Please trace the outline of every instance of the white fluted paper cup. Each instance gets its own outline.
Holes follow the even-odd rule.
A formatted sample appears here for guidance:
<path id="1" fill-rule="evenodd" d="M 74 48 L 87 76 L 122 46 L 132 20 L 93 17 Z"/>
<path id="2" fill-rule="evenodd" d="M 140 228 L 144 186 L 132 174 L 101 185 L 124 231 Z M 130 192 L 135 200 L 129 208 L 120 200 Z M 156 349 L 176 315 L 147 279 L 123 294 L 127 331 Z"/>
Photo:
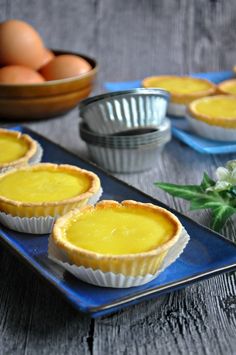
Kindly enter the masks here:
<path id="1" fill-rule="evenodd" d="M 41 162 L 43 155 L 43 149 L 41 145 L 37 142 L 37 149 L 35 155 L 34 154 L 30 160 L 29 159 L 29 164 L 36 164 Z"/>
<path id="2" fill-rule="evenodd" d="M 77 278 L 88 283 L 98 286 L 103 287 L 122 288 L 126 288 L 138 286 L 148 283 L 154 279 L 177 259 L 182 253 L 188 242 L 190 238 L 188 234 L 184 228 L 183 228 L 178 240 L 169 250 L 165 257 L 159 270 L 154 274 L 148 274 L 144 276 L 140 276 L 136 277 L 132 276 L 128 276 L 121 274 L 117 274 L 110 272 L 104 272 L 100 270 L 94 270 L 91 268 L 86 268 L 82 266 L 77 266 L 71 263 L 68 259 L 65 253 L 55 245 L 50 235 L 49 239 L 48 252 L 48 257 L 53 261 L 75 276 Z"/>
<path id="3" fill-rule="evenodd" d="M 192 131 L 205 138 L 222 141 L 235 141 L 236 139 L 236 128 L 226 128 L 218 126 L 212 125 L 210 125 L 202 121 L 196 119 L 192 117 L 188 114 L 186 117 L 190 127 Z"/>
<path id="4" fill-rule="evenodd" d="M 186 115 L 186 110 L 187 106 L 183 104 L 173 103 L 174 102 L 169 102 L 167 108 L 167 114 L 171 116 L 180 117 L 185 117 Z"/>
<path id="5" fill-rule="evenodd" d="M 43 217 L 23 217 L 13 216 L 9 214 L 3 213 L 5 212 L 0 212 L 0 222 L 5 226 L 15 231 L 33 234 L 46 234 L 51 232 L 54 223 L 56 219 L 56 218 L 51 216 Z"/>

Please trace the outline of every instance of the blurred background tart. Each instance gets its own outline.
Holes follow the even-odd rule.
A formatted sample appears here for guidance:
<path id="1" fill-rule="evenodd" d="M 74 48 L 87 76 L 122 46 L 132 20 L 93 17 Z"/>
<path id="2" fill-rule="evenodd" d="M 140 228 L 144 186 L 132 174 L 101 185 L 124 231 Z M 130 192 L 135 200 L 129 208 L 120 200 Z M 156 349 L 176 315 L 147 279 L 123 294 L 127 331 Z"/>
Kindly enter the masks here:
<path id="1" fill-rule="evenodd" d="M 76 210 L 72 211 L 58 219 L 55 224 L 53 229 L 52 236 L 54 244 L 66 254 L 71 262 L 77 266 L 82 266 L 105 272 L 112 272 L 116 274 L 122 274 L 126 276 L 137 276 L 151 274 L 155 274 L 159 269 L 168 251 L 178 240 L 182 227 L 178 219 L 173 214 L 166 210 L 152 204 L 147 204 L 134 201 L 124 201 L 120 203 L 110 200 L 99 202 L 95 207 L 88 206 L 80 210 Z"/>
<path id="2" fill-rule="evenodd" d="M 165 90 L 169 92 L 171 96 L 167 111 L 169 115 L 178 116 L 185 116 L 186 112 L 186 108 L 189 103 L 198 98 L 214 94 L 216 91 L 216 86 L 211 82 L 205 79 L 196 78 L 188 76 L 181 76 L 168 75 L 164 76 L 154 76 L 145 78 L 142 83 L 143 87 L 148 88 L 160 88 Z"/>
<path id="3" fill-rule="evenodd" d="M 14 168 L 22 166 L 28 163 L 31 158 L 36 154 L 37 150 L 37 142 L 30 137 L 29 135 L 23 134 L 20 132 L 4 129 L 0 129 L 0 171 L 10 168 Z"/>
<path id="4" fill-rule="evenodd" d="M 236 139 L 236 97 L 232 95 L 216 95 L 199 99 L 198 99 L 190 103 L 188 107 L 188 113 L 187 117 L 190 125 L 195 132 L 200 135 L 214 140 L 228 141 L 232 141 Z"/>
<path id="5" fill-rule="evenodd" d="M 222 94 L 235 95 L 236 97 L 236 79 L 231 79 L 222 82 L 218 84 L 217 89 L 218 93 Z"/>

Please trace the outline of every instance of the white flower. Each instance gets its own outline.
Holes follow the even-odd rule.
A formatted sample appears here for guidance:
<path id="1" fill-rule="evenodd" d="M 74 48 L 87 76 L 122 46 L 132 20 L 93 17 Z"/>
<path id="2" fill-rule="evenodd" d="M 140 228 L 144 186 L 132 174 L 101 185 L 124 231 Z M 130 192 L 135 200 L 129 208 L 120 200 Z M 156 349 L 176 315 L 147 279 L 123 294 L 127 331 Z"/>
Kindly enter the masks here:
<path id="1" fill-rule="evenodd" d="M 215 186 L 211 188 L 208 188 L 207 191 L 211 190 L 212 191 L 219 191 L 217 192 L 227 190 L 231 187 L 231 184 L 229 182 L 225 181 L 217 181 Z"/>
<path id="2" fill-rule="evenodd" d="M 228 161 L 226 165 L 226 168 L 230 170 L 231 170 L 231 171 L 236 169 L 236 160 L 230 160 L 232 161 Z"/>
<path id="3" fill-rule="evenodd" d="M 215 171 L 216 176 L 219 181 L 227 181 L 230 177 L 230 171 L 227 169 L 223 167 L 219 167 L 218 169 L 217 167 L 216 173 Z"/>
<path id="4" fill-rule="evenodd" d="M 215 186 L 208 188 L 207 191 L 220 191 L 229 190 L 232 186 L 236 186 L 236 160 L 232 160 L 227 162 L 226 167 L 221 167 L 217 168 L 216 173 L 217 181 L 215 185 Z"/>

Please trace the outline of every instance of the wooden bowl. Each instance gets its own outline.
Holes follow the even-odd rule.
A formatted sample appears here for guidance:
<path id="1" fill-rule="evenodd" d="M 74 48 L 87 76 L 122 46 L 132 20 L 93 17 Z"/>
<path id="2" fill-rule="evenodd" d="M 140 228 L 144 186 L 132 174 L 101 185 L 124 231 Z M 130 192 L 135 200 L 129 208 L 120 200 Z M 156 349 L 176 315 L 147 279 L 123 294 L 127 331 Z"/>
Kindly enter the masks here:
<path id="1" fill-rule="evenodd" d="M 78 55 L 88 61 L 92 65 L 92 70 L 85 74 L 75 77 L 50 81 L 38 84 L 20 84 L 16 85 L 6 84 L 0 84 L 0 120 L 33 120 L 50 118 L 61 115 L 67 112 L 77 105 L 79 101 L 87 97 L 92 90 L 96 76 L 97 70 L 97 66 L 96 61 L 84 55 L 78 53 L 54 50 L 53 51 L 55 55 L 68 54 Z"/>

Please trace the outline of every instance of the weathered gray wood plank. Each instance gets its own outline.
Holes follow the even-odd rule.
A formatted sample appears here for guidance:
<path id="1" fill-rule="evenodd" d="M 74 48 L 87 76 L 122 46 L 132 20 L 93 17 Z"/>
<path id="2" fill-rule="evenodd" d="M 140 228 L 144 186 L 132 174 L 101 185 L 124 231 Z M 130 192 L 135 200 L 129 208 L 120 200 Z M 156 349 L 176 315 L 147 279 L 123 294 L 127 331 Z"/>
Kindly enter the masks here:
<path id="1" fill-rule="evenodd" d="M 236 342 L 235 338 L 236 320 L 235 313 L 236 297 L 235 274 L 219 276 L 157 300 L 149 301 L 120 312 L 115 315 L 92 322 L 76 313 L 62 300 L 29 271 L 5 251 L 0 249 L 0 353 L 35 354 L 72 354 L 76 353 L 115 354 L 236 354 Z M 123 0 L 79 1 L 62 2 L 58 0 L 48 1 L 40 1 L 14 0 L 0 3 L 0 18 L 17 17 L 29 21 L 37 27 L 45 39 L 48 46 L 81 51 L 96 56 L 100 65 L 100 73 L 96 92 L 102 91 L 102 82 L 106 80 L 127 80 L 137 79 L 152 74 L 230 69 L 236 61 L 236 23 L 235 19 L 236 5 L 235 1 L 186 1 Z M 152 185 L 154 181 L 169 181 L 179 183 L 198 183 L 204 170 L 212 174 L 218 165 L 224 165 L 227 160 L 236 157 L 232 155 L 224 156 L 206 156 L 198 154 L 174 139 L 166 148 L 153 170 L 142 174 L 120 175 L 119 177 L 206 225 L 209 219 L 209 212 L 188 212 L 186 202 L 174 199 Z M 86 157 L 87 153 L 85 146 L 78 138 L 77 129 L 78 122 L 77 109 L 62 118 L 27 124 L 32 128 L 65 146 L 72 151 Z M 236 235 L 235 221 L 230 221 L 222 233 L 235 241 Z"/>

